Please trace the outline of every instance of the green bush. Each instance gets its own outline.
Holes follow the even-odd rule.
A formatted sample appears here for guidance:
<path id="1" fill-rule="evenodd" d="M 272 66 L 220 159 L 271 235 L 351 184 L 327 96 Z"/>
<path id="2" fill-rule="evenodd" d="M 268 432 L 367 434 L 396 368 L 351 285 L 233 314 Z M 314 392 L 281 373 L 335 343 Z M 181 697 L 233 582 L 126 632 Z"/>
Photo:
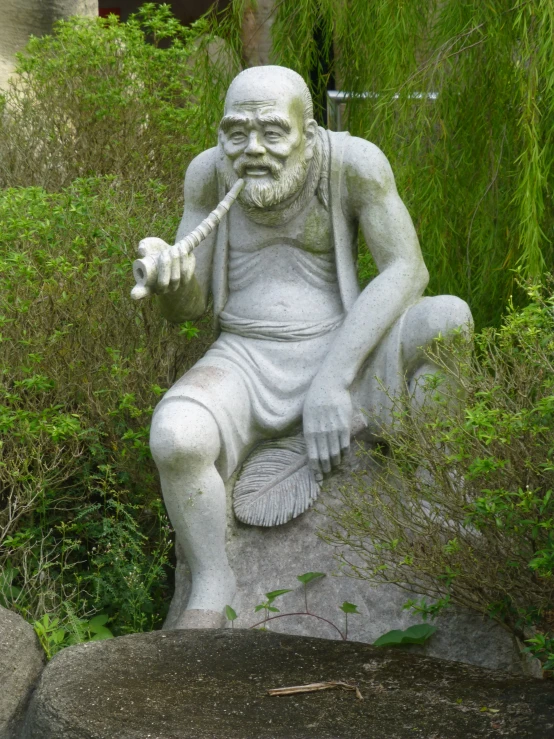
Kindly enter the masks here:
<path id="1" fill-rule="evenodd" d="M 530 304 L 520 312 L 510 308 L 500 329 L 488 329 L 477 335 L 475 354 L 460 335 L 439 345 L 433 357 L 442 365 L 442 380 L 426 378 L 433 401 L 409 413 L 397 402 L 395 426 L 386 432 L 386 446 L 376 451 L 381 468 L 369 485 L 362 478 L 343 488 L 341 506 L 328 511 L 332 523 L 324 538 L 342 548 L 341 561 L 346 574 L 376 582 L 395 583 L 412 592 L 430 597 L 434 602 L 409 603 L 412 608 L 431 615 L 449 604 L 466 607 L 495 619 L 545 661 L 548 670 L 554 667 L 554 297 L 544 297 L 538 288 L 528 288 Z M 451 388 L 462 387 L 466 398 L 461 402 Z"/>
<path id="2" fill-rule="evenodd" d="M 152 409 L 163 392 L 204 351 L 209 331 L 198 337 L 195 325 L 168 326 L 152 304 L 131 302 L 131 264 L 139 238 L 152 233 L 170 240 L 178 224 L 180 210 L 161 183 L 152 181 L 139 192 L 117 178 L 106 177 L 79 180 L 57 194 L 37 188 L 9 189 L 0 193 L 0 498 L 0 600 L 33 621 L 55 611 L 63 627 L 72 616 L 87 617 L 95 610 L 110 615 L 110 628 L 117 634 L 149 628 L 161 621 L 169 594 L 166 580 L 170 533 L 160 498 L 157 476 L 148 449 L 148 429 Z"/>
<path id="3" fill-rule="evenodd" d="M 69 185 L 76 178 L 109 174 L 119 175 L 139 188 L 152 177 L 160 180 L 180 194 L 186 164 L 192 156 L 213 143 L 216 123 L 222 107 L 222 92 L 234 70 L 228 53 L 207 31 L 205 20 L 189 28 L 183 27 L 171 13 L 170 6 L 147 3 L 127 23 L 119 23 L 115 15 L 105 19 L 75 18 L 57 23 L 51 36 L 31 39 L 24 53 L 18 56 L 17 74 L 0 104 L 0 187 L 21 186 L 41 186 L 50 190 Z"/>
<path id="4" fill-rule="evenodd" d="M 157 475 L 147 447 L 151 411 L 165 389 L 204 352 L 212 332 L 197 325 L 167 326 L 153 305 L 130 301 L 131 265 L 140 238 L 154 234 L 172 242 L 182 211 L 182 178 L 190 157 L 213 143 L 226 87 L 239 60 L 203 20 L 186 29 L 174 18 L 168 5 L 147 3 L 130 20 L 73 18 L 56 24 L 52 36 L 33 38 L 18 59 L 17 74 L 5 95 L 0 95 L 0 189 L 0 214 L 0 603 L 19 611 L 34 624 L 49 655 L 72 641 L 98 637 L 94 617 L 116 635 L 151 628 L 162 621 L 171 595 L 170 531 L 161 500 Z"/>

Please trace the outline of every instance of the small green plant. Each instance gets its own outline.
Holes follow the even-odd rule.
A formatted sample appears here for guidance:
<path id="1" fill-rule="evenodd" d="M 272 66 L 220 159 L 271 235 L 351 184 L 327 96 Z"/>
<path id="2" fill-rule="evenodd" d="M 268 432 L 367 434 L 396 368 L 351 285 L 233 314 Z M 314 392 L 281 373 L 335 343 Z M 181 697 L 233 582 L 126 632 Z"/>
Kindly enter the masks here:
<path id="1" fill-rule="evenodd" d="M 266 600 L 256 606 L 254 610 L 256 613 L 264 610 L 264 616 L 263 627 L 265 628 L 266 623 L 270 617 L 269 613 L 279 613 L 279 609 L 273 605 L 276 598 L 292 591 L 289 589 L 277 589 L 279 590 L 272 591 L 265 594 Z"/>
<path id="2" fill-rule="evenodd" d="M 79 619 L 73 616 L 65 626 L 61 625 L 60 618 L 56 616 L 52 617 L 48 614 L 44 614 L 41 619 L 36 620 L 33 625 L 48 660 L 64 647 L 84 642 L 104 640 L 113 638 L 113 634 L 106 624 L 110 617 L 105 614 L 98 614 L 89 620 Z"/>
<path id="3" fill-rule="evenodd" d="M 554 672 L 554 638 L 552 634 L 538 633 L 535 636 L 527 638 L 525 642 L 529 645 L 523 651 L 531 656 L 539 659 L 542 663 L 543 670 L 547 671 Z"/>
<path id="4" fill-rule="evenodd" d="M 449 595 L 438 599 L 431 603 L 428 603 L 424 597 L 418 601 L 410 599 L 403 605 L 403 609 L 422 616 L 426 621 L 429 616 L 432 620 L 433 619 L 446 608 L 449 606 L 451 600 Z"/>
<path id="5" fill-rule="evenodd" d="M 49 614 L 44 614 L 43 618 L 34 622 L 34 628 L 37 635 L 46 655 L 47 659 L 51 659 L 54 654 L 62 648 L 62 644 L 66 640 L 68 633 L 65 628 L 60 627 L 60 619 L 57 617 L 50 618 Z"/>
<path id="6" fill-rule="evenodd" d="M 398 401 L 393 426 L 385 431 L 386 445 L 371 452 L 381 469 L 369 485 L 356 479 L 341 489 L 341 507 L 326 509 L 331 523 L 323 538 L 342 552 L 340 560 L 344 574 L 378 583 L 394 583 L 425 598 L 405 604 L 413 612 L 432 617 L 451 605 L 467 608 L 494 619 L 527 646 L 529 653 L 539 657 L 548 671 L 552 666 L 554 628 L 554 301 L 551 282 L 545 288 L 527 284 L 529 304 L 520 311 L 510 306 L 500 329 L 488 329 L 475 336 L 475 351 L 460 334 L 439 342 L 429 355 L 441 368 L 442 382 L 427 383 L 428 402 L 409 411 Z"/>
<path id="7" fill-rule="evenodd" d="M 266 600 L 256 606 L 254 610 L 257 613 L 264 610 L 264 619 L 250 627 L 262 630 L 267 630 L 268 623 L 277 619 L 298 616 L 307 616 L 318 620 L 327 624 L 335 630 L 343 640 L 347 640 L 348 630 L 348 613 L 359 613 L 356 605 L 349 603 L 345 601 L 340 608 L 345 614 L 345 629 L 344 634 L 332 621 L 310 611 L 308 607 L 307 588 L 308 584 L 316 580 L 326 577 L 325 573 L 317 572 L 308 572 L 298 576 L 297 579 L 303 586 L 305 607 L 304 611 L 280 613 L 280 609 L 273 605 L 275 599 L 292 591 L 292 589 L 279 589 L 265 594 Z M 227 619 L 231 622 L 232 626 L 237 617 L 236 613 L 228 604 L 225 608 L 225 612 Z M 275 613 L 279 615 L 271 616 L 270 613 Z"/>
<path id="8" fill-rule="evenodd" d="M 341 606 L 340 605 L 340 609 L 345 615 L 345 626 L 344 637 L 346 641 L 348 632 L 348 614 L 359 614 L 359 612 L 356 605 L 346 601 L 345 600 Z"/>
<path id="9" fill-rule="evenodd" d="M 225 611 L 225 615 L 227 619 L 231 624 L 232 628 L 234 628 L 234 622 L 237 618 L 238 617 L 236 612 L 231 606 L 227 605 L 226 604 Z"/>
<path id="10" fill-rule="evenodd" d="M 437 627 L 427 624 L 418 624 L 410 627 L 404 630 L 392 630 L 384 634 L 376 640 L 373 644 L 379 647 L 392 646 L 396 646 L 408 644 L 417 644 L 421 645 L 427 642 L 430 637 L 436 632 Z"/>
<path id="11" fill-rule="evenodd" d="M 306 613 L 308 610 L 307 585 L 312 582 L 318 579 L 325 577 L 325 573 L 317 572 L 308 572 L 301 575 L 297 576 L 297 580 L 302 583 L 304 592 L 305 607 Z"/>

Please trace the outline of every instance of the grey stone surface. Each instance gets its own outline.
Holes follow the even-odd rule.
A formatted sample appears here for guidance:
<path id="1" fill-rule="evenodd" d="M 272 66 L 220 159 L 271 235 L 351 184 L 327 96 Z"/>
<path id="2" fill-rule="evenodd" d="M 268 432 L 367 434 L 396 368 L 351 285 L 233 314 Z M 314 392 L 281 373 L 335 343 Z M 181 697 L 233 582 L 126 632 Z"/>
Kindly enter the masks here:
<path id="1" fill-rule="evenodd" d="M 183 630 L 135 635 L 68 648 L 55 656 L 44 672 L 29 711 L 24 739 L 403 739 L 414 737 L 456 739 L 505 736 L 520 739 L 544 739 L 554 734 L 554 693 L 549 683 L 385 649 L 380 650 L 365 645 L 249 631 Z M 353 692 L 333 690 L 282 697 L 267 696 L 268 689 L 336 679 L 357 684 L 364 700 L 357 700 Z"/>
<path id="2" fill-rule="evenodd" d="M 314 498 L 319 480 L 339 464 L 354 432 L 364 427 L 378 432 L 390 417 L 390 396 L 406 390 L 411 403 L 421 402 L 420 377 L 437 370 L 422 350 L 453 328 L 468 328 L 472 319 L 467 303 L 453 296 L 422 297 L 429 278 L 412 220 L 399 195 L 386 157 L 374 144 L 348 134 L 325 131 L 316 124 L 308 86 L 298 74 L 281 66 L 247 68 L 232 81 L 227 93 L 216 146 L 192 160 L 185 177 L 185 209 L 174 246 L 152 236 L 140 242 L 135 299 L 156 293 L 166 319 L 178 323 L 202 316 L 211 298 L 218 337 L 205 356 L 167 391 L 153 416 L 150 446 L 159 471 L 164 498 L 181 554 L 189 564 L 193 581 L 188 600 L 176 597 L 170 623 L 179 628 L 197 628 L 204 612 L 212 627 L 227 605 L 250 577 L 248 592 L 293 573 L 286 568 L 293 561 L 311 560 L 310 519 L 276 532 L 227 527 L 225 484 L 249 454 L 249 469 L 241 478 L 234 512 L 242 522 L 271 527 L 300 515 Z M 355 268 L 360 230 L 380 272 L 362 291 Z M 223 208 L 225 193 L 238 195 L 225 218 L 208 215 Z M 331 585 L 322 587 L 329 597 L 324 610 L 335 606 Z M 384 602 L 371 608 L 390 610 L 387 595 Z M 262 553 L 263 567 L 249 553 Z"/>
<path id="3" fill-rule="evenodd" d="M 333 549 L 317 536 L 317 531 L 325 526 L 322 503 L 336 502 L 336 493 L 351 473 L 372 472 L 367 466 L 368 457 L 351 450 L 341 471 L 328 480 L 318 504 L 310 511 L 282 526 L 266 528 L 247 526 L 236 521 L 229 504 L 227 523 L 227 548 L 230 564 L 237 576 L 237 593 L 231 605 L 238 614 L 235 626 L 250 627 L 262 619 L 264 613 L 255 613 L 253 608 L 264 600 L 264 593 L 283 588 L 292 588 L 292 592 L 277 599 L 274 604 L 283 613 L 293 613 L 305 610 L 303 586 L 296 580 L 297 576 L 309 571 L 324 572 L 326 577 L 312 582 L 307 588 L 309 611 L 334 623 L 340 631 L 344 631 L 344 615 L 338 608 L 345 601 L 357 604 L 361 615 L 350 615 L 348 622 L 348 636 L 353 640 L 370 643 L 390 629 L 403 629 L 422 621 L 401 608 L 412 595 L 394 586 L 372 587 L 366 582 L 332 574 L 338 570 Z M 436 620 L 437 631 L 425 646 L 415 646 L 410 649 L 435 657 L 521 673 L 522 667 L 517 648 L 508 633 L 494 623 L 468 611 L 451 609 Z M 275 618 L 268 626 L 274 632 L 340 639 L 340 635 L 334 627 L 308 615 Z M 176 592 L 165 628 L 173 628 L 186 604 L 190 590 L 190 574 L 182 555 L 176 573 Z"/>
<path id="4" fill-rule="evenodd" d="M 74 15 L 89 16 L 98 16 L 98 0 L 0 0 L 0 90 L 6 88 L 9 77 L 13 71 L 16 53 L 22 51 L 31 35 L 40 36 L 50 33 L 54 22 Z"/>
<path id="5" fill-rule="evenodd" d="M 16 739 L 25 708 L 44 665 L 44 653 L 40 646 L 33 628 L 18 615 L 0 606 L 0 739 Z"/>

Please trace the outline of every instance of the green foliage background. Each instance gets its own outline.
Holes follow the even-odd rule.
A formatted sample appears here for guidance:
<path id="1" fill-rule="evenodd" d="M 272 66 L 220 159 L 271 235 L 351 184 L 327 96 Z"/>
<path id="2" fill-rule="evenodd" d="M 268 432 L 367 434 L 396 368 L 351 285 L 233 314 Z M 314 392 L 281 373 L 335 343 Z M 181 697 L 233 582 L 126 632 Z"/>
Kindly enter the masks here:
<path id="1" fill-rule="evenodd" d="M 71 640 L 94 637 L 90 623 L 118 634 L 159 625 L 170 595 L 170 535 L 146 441 L 151 411 L 162 391 L 202 353 L 211 336 L 206 324 L 168 327 L 151 306 L 130 303 L 131 265 L 138 240 L 150 234 L 172 241 L 182 210 L 182 180 L 187 163 L 198 152 L 214 144 L 225 91 L 232 77 L 244 66 L 241 27 L 247 0 L 233 0 L 223 13 L 210 12 L 190 29 L 179 25 L 166 6 L 150 2 L 124 25 L 114 19 L 72 19 L 58 24 L 52 36 L 33 40 L 19 60 L 19 73 L 0 104 L 0 601 L 34 620 L 50 653 Z M 400 192 L 413 217 L 431 275 L 430 293 L 452 293 L 468 299 L 478 326 L 497 325 L 511 293 L 523 304 L 525 293 L 514 290 L 513 267 L 536 279 L 551 266 L 553 234 L 552 184 L 554 81 L 554 7 L 551 1 L 455 0 L 422 3 L 415 0 L 278 0 L 273 17 L 274 62 L 293 67 L 309 80 L 322 123 L 324 94 L 331 74 L 339 89 L 371 95 L 347 104 L 345 126 L 379 145 L 391 160 Z M 367 280 L 375 270 L 366 252 L 360 261 L 360 279 Z M 89 619 L 98 611 L 110 618 L 95 622 Z"/>
<path id="2" fill-rule="evenodd" d="M 274 27 L 275 59 L 307 76 L 325 65 L 341 90 L 371 94 L 369 99 L 350 102 L 346 109 L 346 127 L 354 134 L 368 138 L 382 148 L 391 161 L 400 192 L 414 220 L 431 277 L 430 293 L 455 293 L 469 302 L 479 328 L 499 322 L 503 308 L 514 289 L 513 268 L 520 267 L 525 277 L 538 277 L 550 269 L 553 261 L 554 209 L 552 200 L 554 144 L 554 5 L 551 0 L 496 0 L 398 1 L 394 0 L 285 0 L 277 3 Z M 315 98 L 321 100 L 327 77 L 320 73 L 310 77 Z M 310 31 L 318 26 L 319 37 Z"/>
<path id="3" fill-rule="evenodd" d="M 0 195 L 0 277 L 0 460 L 0 600 L 17 608 L 31 620 L 39 619 L 44 611 L 61 612 L 63 625 L 71 625 L 70 616 L 83 617 L 98 609 L 110 616 L 116 634 L 150 628 L 162 619 L 169 594 L 166 580 L 171 534 L 160 499 L 157 478 L 147 445 L 151 412 L 162 393 L 207 347 L 194 325 L 169 326 L 150 304 L 135 305 L 129 298 L 129 267 L 138 238 L 145 233 L 173 234 L 178 220 L 168 188 L 153 180 L 139 192 L 129 191 L 114 177 L 79 179 L 56 194 L 37 188 L 5 189 Z"/>
<path id="4" fill-rule="evenodd" d="M 327 506 L 329 527 L 323 538 L 338 549 L 341 567 L 347 575 L 377 583 L 393 583 L 406 590 L 433 600 L 411 601 L 406 605 L 425 616 L 434 616 L 449 604 L 467 608 L 494 619 L 543 661 L 545 670 L 554 671 L 554 361 L 554 302 L 551 280 L 545 290 L 528 286 L 529 304 L 519 311 L 510 306 L 499 329 L 490 328 L 475 336 L 475 346 L 462 335 L 450 335 L 431 352 L 442 373 L 426 377 L 425 383 L 434 401 L 408 410 L 400 400 L 394 403 L 394 425 L 384 433 L 385 447 L 366 453 L 373 468 L 372 480 L 354 478 L 340 489 L 341 506 Z M 462 389 L 464 402 L 456 402 Z"/>
<path id="5" fill-rule="evenodd" d="M 162 392 L 204 352 L 212 334 L 198 325 L 171 326 L 161 319 L 154 305 L 130 301 L 131 265 L 140 238 L 153 234 L 172 241 L 181 216 L 183 175 L 188 159 L 205 146 L 206 126 L 200 96 L 190 97 L 196 68 L 211 67 L 219 54 L 195 32 L 182 28 L 165 8 L 151 5 L 129 22 L 76 19 L 58 24 L 54 36 L 32 40 L 20 61 L 20 75 L 6 95 L 0 123 L 0 283 L 0 604 L 14 608 L 35 624 L 48 655 L 74 641 L 159 627 L 171 596 L 171 535 L 147 441 L 151 413 Z M 91 615 L 102 612 L 101 625 Z"/>

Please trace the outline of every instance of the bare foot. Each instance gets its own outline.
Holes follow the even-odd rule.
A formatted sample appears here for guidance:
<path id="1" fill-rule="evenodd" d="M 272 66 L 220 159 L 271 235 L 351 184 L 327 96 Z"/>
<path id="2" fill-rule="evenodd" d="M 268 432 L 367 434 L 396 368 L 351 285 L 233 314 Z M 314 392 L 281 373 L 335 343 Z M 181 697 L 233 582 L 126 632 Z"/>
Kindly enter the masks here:
<path id="1" fill-rule="evenodd" d="M 224 615 L 216 611 L 208 610 L 193 609 L 187 610 L 182 613 L 174 627 L 176 629 L 212 629 L 223 628 L 226 623 L 226 619 Z"/>
<path id="2" fill-rule="evenodd" d="M 200 574 L 193 575 L 192 589 L 187 605 L 187 611 L 214 612 L 219 614 L 223 613 L 225 606 L 232 604 L 236 591 L 236 578 L 229 565 Z"/>

